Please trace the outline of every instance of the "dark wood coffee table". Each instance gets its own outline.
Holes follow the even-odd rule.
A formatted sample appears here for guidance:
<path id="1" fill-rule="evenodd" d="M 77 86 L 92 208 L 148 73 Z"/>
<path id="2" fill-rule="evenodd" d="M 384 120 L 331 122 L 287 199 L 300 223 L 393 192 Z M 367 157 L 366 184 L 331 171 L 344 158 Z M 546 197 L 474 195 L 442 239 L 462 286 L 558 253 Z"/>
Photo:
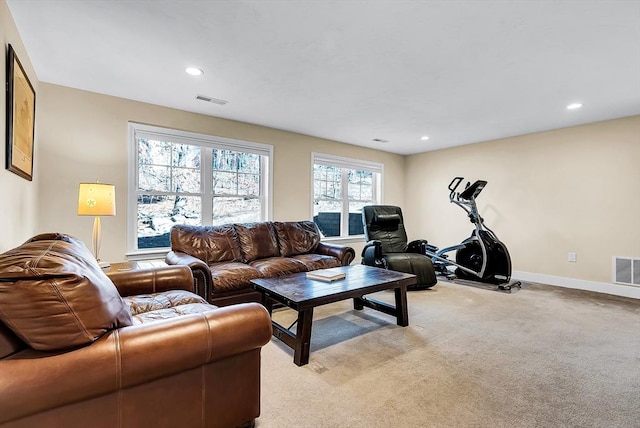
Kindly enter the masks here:
<path id="1" fill-rule="evenodd" d="M 354 299 L 354 309 L 362 310 L 365 306 L 396 317 L 398 326 L 408 326 L 408 316 L 406 292 L 408 287 L 417 283 L 416 276 L 398 272 L 362 265 L 353 265 L 336 268 L 346 273 L 346 279 L 329 282 L 307 279 L 305 272 L 280 277 L 256 279 L 251 281 L 253 288 L 262 293 L 262 303 L 271 314 L 274 302 L 278 302 L 298 312 L 296 334 L 273 320 L 273 335 L 279 339 L 294 350 L 294 363 L 299 366 L 307 364 L 309 360 L 309 351 L 312 325 L 313 309 L 318 306 L 352 298 Z M 393 288 L 395 295 L 395 306 L 380 301 L 365 297 L 365 295 Z"/>

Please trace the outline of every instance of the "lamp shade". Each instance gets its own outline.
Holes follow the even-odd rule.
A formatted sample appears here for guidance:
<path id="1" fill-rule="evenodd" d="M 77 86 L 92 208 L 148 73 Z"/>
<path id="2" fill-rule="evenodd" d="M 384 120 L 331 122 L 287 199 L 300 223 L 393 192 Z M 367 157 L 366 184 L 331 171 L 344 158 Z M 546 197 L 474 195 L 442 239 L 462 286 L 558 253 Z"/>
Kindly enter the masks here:
<path id="1" fill-rule="evenodd" d="M 116 213 L 115 198 L 115 186 L 111 184 L 99 183 L 80 183 L 79 188 L 78 207 L 77 214 L 91 216 L 114 216 Z"/>

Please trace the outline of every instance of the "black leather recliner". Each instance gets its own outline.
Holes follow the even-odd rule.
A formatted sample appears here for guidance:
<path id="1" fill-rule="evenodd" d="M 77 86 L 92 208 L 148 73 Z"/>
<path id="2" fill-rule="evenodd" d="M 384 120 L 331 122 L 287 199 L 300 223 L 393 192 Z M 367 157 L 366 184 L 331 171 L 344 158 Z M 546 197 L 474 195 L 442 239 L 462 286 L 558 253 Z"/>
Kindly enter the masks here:
<path id="1" fill-rule="evenodd" d="M 399 207 L 386 205 L 363 206 L 362 214 L 366 243 L 362 253 L 362 264 L 413 274 L 417 276 L 417 285 L 411 289 L 426 289 L 435 285 L 437 281 L 435 271 L 430 258 L 425 253 L 426 240 L 416 240 L 408 243 L 407 235 L 404 226 L 402 212 Z"/>

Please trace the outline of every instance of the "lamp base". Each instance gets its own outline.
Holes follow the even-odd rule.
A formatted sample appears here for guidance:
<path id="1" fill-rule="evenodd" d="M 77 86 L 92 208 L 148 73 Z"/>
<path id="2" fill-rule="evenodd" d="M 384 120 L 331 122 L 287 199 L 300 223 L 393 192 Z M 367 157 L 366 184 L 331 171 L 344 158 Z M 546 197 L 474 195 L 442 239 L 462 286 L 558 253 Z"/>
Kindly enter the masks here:
<path id="1" fill-rule="evenodd" d="M 104 269 L 110 267 L 110 263 L 108 262 L 104 262 L 98 261 L 98 264 L 100 268 Z"/>

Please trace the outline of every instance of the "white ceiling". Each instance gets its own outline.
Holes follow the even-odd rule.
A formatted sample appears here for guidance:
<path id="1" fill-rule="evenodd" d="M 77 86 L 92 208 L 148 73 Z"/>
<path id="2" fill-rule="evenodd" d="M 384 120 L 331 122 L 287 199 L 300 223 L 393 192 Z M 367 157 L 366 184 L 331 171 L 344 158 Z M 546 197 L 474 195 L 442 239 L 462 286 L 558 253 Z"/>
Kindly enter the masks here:
<path id="1" fill-rule="evenodd" d="M 581 1 L 401 0 L 340 1 L 284 0 L 242 1 L 140 0 L 6 0 L 40 81 L 311 135 L 402 154 L 409 154 L 620 117 L 640 114 L 640 0 Z M 229 101 L 223 106 L 195 100 L 196 93 Z M 183 72 L 188 65 L 204 69 L 204 76 L 192 77 Z M 569 111 L 564 108 L 571 102 L 583 102 L 583 109 Z M 375 137 L 390 141 L 386 143 L 374 142 Z"/>

